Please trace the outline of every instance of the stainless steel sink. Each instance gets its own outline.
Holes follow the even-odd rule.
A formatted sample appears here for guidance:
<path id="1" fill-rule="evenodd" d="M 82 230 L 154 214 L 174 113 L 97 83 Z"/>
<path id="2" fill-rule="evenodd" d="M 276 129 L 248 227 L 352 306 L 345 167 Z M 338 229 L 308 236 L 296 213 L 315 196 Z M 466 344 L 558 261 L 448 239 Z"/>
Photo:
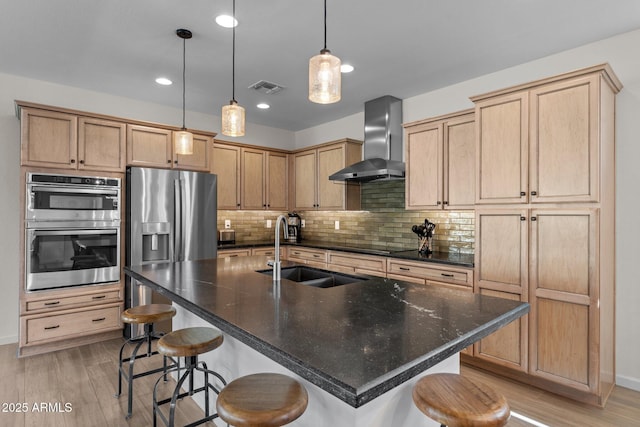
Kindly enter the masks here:
<path id="1" fill-rule="evenodd" d="M 286 267 L 281 269 L 281 278 L 289 280 L 306 285 L 322 288 L 326 288 L 331 287 L 369 280 L 369 278 L 364 276 L 358 276 L 324 270 L 306 266 L 295 266 L 293 267 Z M 272 269 L 256 271 L 263 274 L 272 274 Z"/>

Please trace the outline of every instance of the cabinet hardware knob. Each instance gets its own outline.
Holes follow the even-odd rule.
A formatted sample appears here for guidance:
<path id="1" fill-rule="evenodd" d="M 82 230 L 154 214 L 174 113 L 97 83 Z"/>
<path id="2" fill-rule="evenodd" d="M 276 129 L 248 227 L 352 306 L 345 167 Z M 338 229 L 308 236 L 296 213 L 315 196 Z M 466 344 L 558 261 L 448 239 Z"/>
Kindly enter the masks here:
<path id="1" fill-rule="evenodd" d="M 97 296 L 93 296 L 92 298 L 93 300 L 97 300 L 106 298 L 106 296 L 104 295 L 101 295 Z"/>
<path id="2" fill-rule="evenodd" d="M 537 217 L 533 216 L 532 218 L 531 216 L 531 221 L 536 221 L 537 219 Z"/>
<path id="3" fill-rule="evenodd" d="M 100 317 L 102 318 L 97 318 L 92 320 L 92 322 L 100 322 L 106 320 L 106 318 L 104 317 Z"/>
<path id="4" fill-rule="evenodd" d="M 177 164 L 178 164 L 178 160 L 174 160 L 174 163 Z"/>
<path id="5" fill-rule="evenodd" d="M 437 204 L 438 206 L 442 204 L 441 203 L 440 201 L 437 201 Z"/>
<path id="6" fill-rule="evenodd" d="M 520 218 L 521 221 L 526 221 L 526 217 L 522 216 Z"/>
<path id="7" fill-rule="evenodd" d="M 537 194 L 537 192 L 535 191 L 531 191 L 531 195 L 534 196 L 538 195 Z"/>
<path id="8" fill-rule="evenodd" d="M 240 203 L 237 203 L 237 207 L 240 207 Z"/>
<path id="9" fill-rule="evenodd" d="M 74 164 L 75 163 L 75 159 L 70 159 L 70 163 Z"/>
<path id="10" fill-rule="evenodd" d="M 520 193 L 521 198 L 522 197 L 526 196 L 526 192 L 522 191 Z"/>
<path id="11" fill-rule="evenodd" d="M 443 203 L 444 205 L 448 205 L 448 201 L 444 201 Z"/>
<path id="12" fill-rule="evenodd" d="M 54 325 L 56 326 L 52 326 L 44 327 L 44 330 L 51 330 L 56 329 L 60 327 L 60 325 Z"/>
<path id="13" fill-rule="evenodd" d="M 52 302 L 45 302 L 44 305 L 47 306 L 52 306 L 60 304 L 60 301 L 54 301 Z"/>
<path id="14" fill-rule="evenodd" d="M 80 160 L 79 162 L 80 164 L 84 164 L 84 160 Z"/>
<path id="15" fill-rule="evenodd" d="M 270 207 L 270 204 L 267 204 L 267 207 Z"/>
<path id="16" fill-rule="evenodd" d="M 171 163 L 171 160 L 167 160 L 167 163 Z"/>

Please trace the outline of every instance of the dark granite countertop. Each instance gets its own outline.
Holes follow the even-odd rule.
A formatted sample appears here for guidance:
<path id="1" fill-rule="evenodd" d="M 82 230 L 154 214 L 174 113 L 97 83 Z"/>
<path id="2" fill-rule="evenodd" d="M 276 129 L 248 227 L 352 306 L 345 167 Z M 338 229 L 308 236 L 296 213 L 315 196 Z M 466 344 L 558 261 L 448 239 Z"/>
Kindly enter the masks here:
<path id="1" fill-rule="evenodd" d="M 376 278 L 332 288 L 315 288 L 283 279 L 279 286 L 274 286 L 271 275 L 254 272 L 265 268 L 267 257 L 251 256 L 126 267 L 125 272 L 218 328 L 354 407 L 360 406 L 438 363 L 528 312 L 529 304 L 432 286 L 417 285 L 384 278 Z M 283 260 L 283 267 L 297 264 Z"/>
<path id="2" fill-rule="evenodd" d="M 417 249 L 402 249 L 398 250 L 394 249 L 387 250 L 364 243 L 356 245 L 335 244 L 330 242 L 322 241 L 310 241 L 304 240 L 300 243 L 282 242 L 282 245 L 307 247 L 321 249 L 334 250 L 403 259 L 408 260 L 430 262 L 455 266 L 474 268 L 474 255 L 449 252 L 437 252 L 427 255 L 419 253 Z M 275 245 L 273 241 L 247 243 L 223 244 L 218 245 L 218 249 L 235 249 Z"/>

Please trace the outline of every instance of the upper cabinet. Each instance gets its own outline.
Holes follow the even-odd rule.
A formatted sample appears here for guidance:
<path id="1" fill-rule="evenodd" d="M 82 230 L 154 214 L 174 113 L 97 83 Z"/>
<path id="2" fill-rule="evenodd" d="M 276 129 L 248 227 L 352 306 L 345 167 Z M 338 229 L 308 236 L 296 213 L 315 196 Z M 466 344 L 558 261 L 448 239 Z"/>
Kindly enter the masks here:
<path id="1" fill-rule="evenodd" d="M 211 169 L 211 173 L 216 174 L 218 187 L 217 194 L 218 200 L 218 209 L 238 209 L 241 207 L 240 202 L 240 154 L 241 148 L 233 145 L 221 144 L 215 140 L 212 152 Z"/>
<path id="2" fill-rule="evenodd" d="M 182 169 L 209 172 L 213 135 L 202 132 L 194 134 L 194 151 L 192 155 L 176 155 L 173 145 L 173 136 L 174 128 L 150 126 L 114 117 L 82 112 L 20 101 L 15 101 L 21 122 L 21 166 L 115 172 L 124 172 L 127 165 L 150 167 Z"/>
<path id="3" fill-rule="evenodd" d="M 85 117 L 65 112 L 61 112 L 21 106 L 20 110 L 21 126 L 21 165 L 28 166 L 82 170 L 108 171 L 121 172 L 125 170 L 125 158 L 126 136 L 124 123 L 110 120 Z"/>
<path id="4" fill-rule="evenodd" d="M 209 153 L 214 139 L 209 136 L 194 134 L 193 143 L 193 155 L 179 155 L 175 153 L 173 142 L 173 131 L 169 129 L 139 125 L 128 124 L 127 129 L 127 164 L 134 166 L 183 169 L 209 172 Z"/>
<path id="5" fill-rule="evenodd" d="M 321 145 L 311 149 L 295 152 L 292 156 L 294 182 L 293 195 L 293 209 L 298 210 L 355 210 L 360 209 L 360 185 L 356 183 L 330 181 L 328 177 L 337 171 L 362 159 L 362 142 L 349 139 L 345 139 Z"/>
<path id="6" fill-rule="evenodd" d="M 406 209 L 472 209 L 475 202 L 475 126 L 473 109 L 412 123 L 405 124 L 405 158 L 407 170 L 405 184 L 406 191 L 405 204 Z"/>
<path id="7" fill-rule="evenodd" d="M 471 98 L 476 103 L 477 173 L 476 204 L 524 203 L 591 202 L 600 202 L 599 188 L 601 156 L 609 156 L 600 150 L 603 137 L 608 137 L 613 121 L 612 110 L 608 107 L 621 86 L 608 66 L 600 66 L 525 85 Z"/>
<path id="8" fill-rule="evenodd" d="M 288 206 L 288 157 L 285 153 L 249 148 L 241 148 L 241 208 L 259 210 L 263 209 L 276 210 L 286 210 Z"/>

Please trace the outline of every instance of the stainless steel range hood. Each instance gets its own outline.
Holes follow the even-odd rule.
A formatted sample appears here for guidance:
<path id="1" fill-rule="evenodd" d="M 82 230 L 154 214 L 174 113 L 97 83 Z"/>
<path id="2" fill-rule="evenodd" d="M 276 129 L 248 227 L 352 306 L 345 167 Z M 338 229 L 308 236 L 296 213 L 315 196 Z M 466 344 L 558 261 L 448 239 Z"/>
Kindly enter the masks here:
<path id="1" fill-rule="evenodd" d="M 340 181 L 363 182 L 378 180 L 405 179 L 405 165 L 402 161 L 403 150 L 402 145 L 402 100 L 388 95 L 365 102 L 365 121 L 363 155 L 364 160 L 347 167 L 329 176 L 329 180 Z"/>

